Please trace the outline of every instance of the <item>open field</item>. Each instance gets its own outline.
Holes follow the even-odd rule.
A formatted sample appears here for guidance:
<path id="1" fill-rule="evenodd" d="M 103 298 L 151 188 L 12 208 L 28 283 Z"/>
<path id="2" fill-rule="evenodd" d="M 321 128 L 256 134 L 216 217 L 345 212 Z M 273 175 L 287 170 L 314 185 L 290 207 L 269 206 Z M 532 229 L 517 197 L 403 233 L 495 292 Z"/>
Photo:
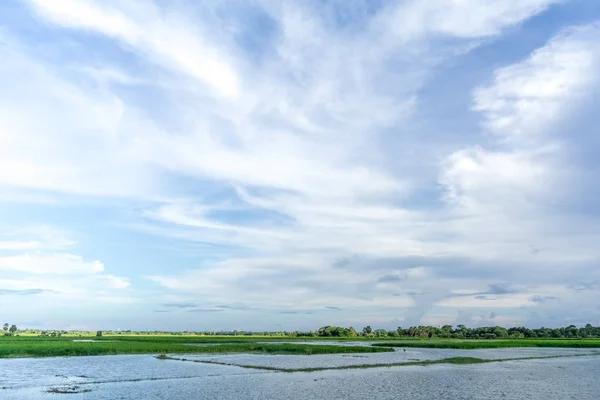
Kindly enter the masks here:
<path id="1" fill-rule="evenodd" d="M 93 342 L 73 342 L 71 338 L 42 338 L 2 337 L 0 341 L 0 358 L 15 357 L 48 357 L 135 354 L 170 353 L 254 353 L 277 354 L 296 354 L 301 355 L 322 354 L 359 353 L 390 352 L 394 350 L 386 347 L 352 346 L 345 346 L 302 344 L 227 343 L 219 343 L 207 346 L 189 346 L 180 341 L 153 341 L 149 339 L 137 341 L 116 341 L 104 340 Z"/>
<path id="2" fill-rule="evenodd" d="M 310 342 L 323 341 L 323 344 L 305 343 L 305 338 L 274 337 L 188 336 L 125 336 L 117 335 L 98 337 L 44 337 L 24 336 L 0 337 L 0 357 L 38 357 L 73 356 L 168 353 L 172 354 L 193 353 L 253 353 L 276 354 L 335 354 L 384 352 L 393 351 L 391 347 L 454 349 L 484 349 L 520 347 L 585 348 L 600 348 L 600 339 L 538 339 L 488 340 L 409 340 L 403 339 L 379 341 L 371 346 L 339 345 L 330 345 L 326 343 L 333 338 L 310 338 Z M 91 342 L 77 342 L 72 340 L 94 340 Z M 294 343 L 277 343 L 283 340 Z M 187 345 L 196 344 L 201 346 Z"/>

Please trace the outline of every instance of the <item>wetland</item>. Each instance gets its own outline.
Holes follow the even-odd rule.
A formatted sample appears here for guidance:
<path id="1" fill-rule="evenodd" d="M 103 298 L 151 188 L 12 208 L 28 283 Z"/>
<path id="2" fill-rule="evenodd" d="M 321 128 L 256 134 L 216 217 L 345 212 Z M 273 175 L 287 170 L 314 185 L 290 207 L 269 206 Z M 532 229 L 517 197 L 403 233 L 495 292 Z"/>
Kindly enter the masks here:
<path id="1" fill-rule="evenodd" d="M 460 341 L 305 341 L 246 339 L 232 343 L 224 339 L 147 337 L 127 338 L 58 338 L 54 339 L 14 337 L 0 339 L 2 354 L 0 361 L 0 396 L 4 399 L 42 399 L 60 396 L 85 399 L 193 398 L 246 399 L 310 399 L 333 398 L 358 399 L 373 397 L 380 399 L 410 398 L 415 399 L 437 398 L 474 399 L 496 397 L 511 399 L 534 398 L 563 398 L 596 399 L 600 384 L 594 375 L 600 368 L 599 340 L 571 341 L 571 344 L 541 346 L 535 341 L 526 348 L 517 340 L 512 348 L 501 341 L 485 341 L 487 348 L 459 348 L 431 346 L 436 343 L 450 343 L 459 346 Z"/>

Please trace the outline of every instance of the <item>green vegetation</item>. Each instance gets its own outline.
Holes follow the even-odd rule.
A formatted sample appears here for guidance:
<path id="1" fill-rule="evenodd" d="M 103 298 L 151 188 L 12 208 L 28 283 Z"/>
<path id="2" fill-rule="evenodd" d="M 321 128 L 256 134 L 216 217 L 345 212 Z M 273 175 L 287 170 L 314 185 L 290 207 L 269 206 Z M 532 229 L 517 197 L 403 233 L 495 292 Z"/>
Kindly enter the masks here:
<path id="1" fill-rule="evenodd" d="M 140 337 L 159 337 L 172 338 L 176 337 L 225 338 L 233 338 L 242 340 L 249 339 L 297 339 L 307 338 L 363 339 L 367 340 L 378 339 L 520 339 L 581 339 L 600 338 L 600 327 L 595 327 L 590 324 L 580 327 L 572 325 L 560 328 L 541 328 L 533 329 L 522 327 L 505 328 L 500 326 L 469 328 L 464 325 L 451 326 L 445 325 L 441 327 L 433 326 L 413 326 L 405 329 L 401 327 L 392 330 L 376 329 L 366 326 L 358 332 L 354 327 L 325 326 L 313 331 L 282 331 L 274 332 L 230 331 L 192 331 L 175 332 L 153 331 L 100 331 L 94 332 L 55 330 L 54 331 L 33 329 L 18 330 L 16 326 L 5 323 L 3 329 L 5 336 L 40 336 L 44 337 L 77 336 L 91 336 L 95 335 L 99 338 L 115 336 Z"/>
<path id="2" fill-rule="evenodd" d="M 570 340 L 558 339 L 554 340 L 544 339 L 536 339 L 520 340 L 515 340 L 436 340 L 398 341 L 390 342 L 374 343 L 373 346 L 396 347 L 428 348 L 449 349 L 472 349 L 495 348 L 532 347 L 550 347 L 573 348 L 600 348 L 600 339 L 574 339 Z"/>
<path id="3" fill-rule="evenodd" d="M 271 338 L 267 342 L 262 338 L 203 337 L 183 336 L 104 336 L 100 337 L 90 336 L 76 338 L 90 341 L 74 341 L 73 337 L 48 337 L 14 336 L 0 336 L 0 358 L 13 357 L 44 357 L 134 354 L 236 353 L 291 354 L 304 355 L 319 354 L 368 353 L 393 351 L 392 347 L 410 348 L 469 349 L 522 347 L 600 348 L 600 339 L 574 339 L 570 340 L 558 339 L 492 340 L 398 340 L 374 343 L 370 346 L 343 346 L 326 344 L 327 338 L 316 338 L 312 340 L 324 340 L 325 344 L 310 344 L 302 343 L 296 338 L 293 343 L 278 343 L 282 338 Z"/>
<path id="4" fill-rule="evenodd" d="M 105 340 L 94 342 L 74 342 L 70 340 L 61 339 L 10 337 L 0 337 L 0 358 L 13 357 L 48 357 L 71 356 L 89 356 L 98 355 L 170 353 L 253 353 L 280 354 L 296 354 L 301 355 L 347 353 L 365 353 L 394 351 L 390 348 L 380 347 L 356 346 L 310 345 L 304 344 L 221 343 L 205 346 L 188 346 L 180 342 L 176 343 L 161 341 L 152 341 L 150 337 L 143 341 L 113 341 Z"/>
<path id="5" fill-rule="evenodd" d="M 18 330 L 17 326 L 13 324 L 9 328 L 9 324 L 8 323 L 4 323 L 2 328 L 4 337 L 5 336 L 13 336 Z"/>
<path id="6" fill-rule="evenodd" d="M 504 328 L 499 326 L 487 327 L 469 328 L 463 325 L 457 325 L 455 329 L 450 325 L 445 325 L 441 327 L 431 326 L 415 326 L 404 329 L 399 327 L 395 330 L 373 329 L 369 326 L 364 327 L 360 333 L 353 328 L 347 328 L 331 326 L 325 326 L 314 332 L 303 333 L 295 332 L 291 335 L 298 337 L 311 335 L 318 337 L 360 337 L 380 339 L 398 338 L 425 339 L 439 338 L 444 339 L 541 339 L 551 338 L 555 339 L 600 338 L 600 328 L 588 324 L 580 328 L 573 325 L 567 327 L 551 329 L 547 328 L 532 329 L 521 327 Z"/>

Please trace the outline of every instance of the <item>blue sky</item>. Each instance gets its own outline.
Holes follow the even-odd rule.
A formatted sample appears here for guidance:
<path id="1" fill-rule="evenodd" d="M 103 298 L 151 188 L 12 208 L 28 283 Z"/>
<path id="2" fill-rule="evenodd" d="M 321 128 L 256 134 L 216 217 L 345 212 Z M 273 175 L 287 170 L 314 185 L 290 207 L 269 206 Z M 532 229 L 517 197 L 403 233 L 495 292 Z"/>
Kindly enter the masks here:
<path id="1" fill-rule="evenodd" d="M 327 324 L 392 328 L 421 324 L 557 326 L 600 322 L 600 186 L 599 182 L 600 4 L 595 0 L 569 0 L 227 1 L 218 2 L 87 0 L 10 0 L 0 3 L 0 318 L 23 327 L 86 329 L 257 330 L 314 329 Z"/>

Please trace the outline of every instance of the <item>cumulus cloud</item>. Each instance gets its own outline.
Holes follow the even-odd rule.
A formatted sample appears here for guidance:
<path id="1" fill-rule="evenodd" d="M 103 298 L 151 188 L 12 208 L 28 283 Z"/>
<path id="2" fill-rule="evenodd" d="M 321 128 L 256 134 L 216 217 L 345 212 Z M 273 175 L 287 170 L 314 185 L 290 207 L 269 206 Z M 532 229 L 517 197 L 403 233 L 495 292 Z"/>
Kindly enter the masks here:
<path id="1" fill-rule="evenodd" d="M 525 147 L 534 146 L 543 149 L 544 142 L 551 142 L 554 137 L 562 132 L 553 131 L 551 124 L 572 112 L 579 98 L 590 94 L 593 86 L 599 76 L 597 69 L 600 51 L 600 46 L 595 39 L 600 29 L 598 23 L 567 29 L 562 32 L 541 48 L 533 52 L 527 60 L 495 71 L 493 85 L 476 89 L 474 93 L 474 110 L 481 112 L 485 115 L 487 129 L 500 137 L 504 141 L 516 147 Z"/>
<path id="2" fill-rule="evenodd" d="M 472 240 L 483 239 L 501 241 L 496 249 L 485 249 L 499 255 L 509 249 L 521 258 L 535 256 L 539 258 L 555 250 L 553 257 L 569 257 L 573 252 L 566 251 L 559 243 L 561 232 L 553 229 L 553 223 L 560 223 L 552 211 L 552 197 L 563 191 L 560 186 L 565 184 L 563 156 L 570 134 L 565 128 L 553 129 L 569 120 L 569 110 L 572 103 L 589 93 L 596 82 L 599 48 L 593 38 L 598 32 L 598 24 L 569 29 L 559 34 L 525 60 L 516 64 L 498 69 L 495 74 L 496 78 L 491 86 L 478 88 L 474 91 L 475 109 L 482 112 L 485 118 L 485 127 L 499 138 L 499 144 L 490 149 L 476 147 L 460 150 L 451 155 L 444 166 L 440 181 L 446 188 L 447 201 L 453 206 L 455 211 L 472 221 L 462 224 Z M 573 258 L 598 256 L 592 249 L 588 247 L 586 252 L 578 252 Z M 544 249 L 532 252 L 531 248 Z M 555 232 L 549 236 L 549 229 Z M 583 237 L 581 243 L 588 243 Z"/>

